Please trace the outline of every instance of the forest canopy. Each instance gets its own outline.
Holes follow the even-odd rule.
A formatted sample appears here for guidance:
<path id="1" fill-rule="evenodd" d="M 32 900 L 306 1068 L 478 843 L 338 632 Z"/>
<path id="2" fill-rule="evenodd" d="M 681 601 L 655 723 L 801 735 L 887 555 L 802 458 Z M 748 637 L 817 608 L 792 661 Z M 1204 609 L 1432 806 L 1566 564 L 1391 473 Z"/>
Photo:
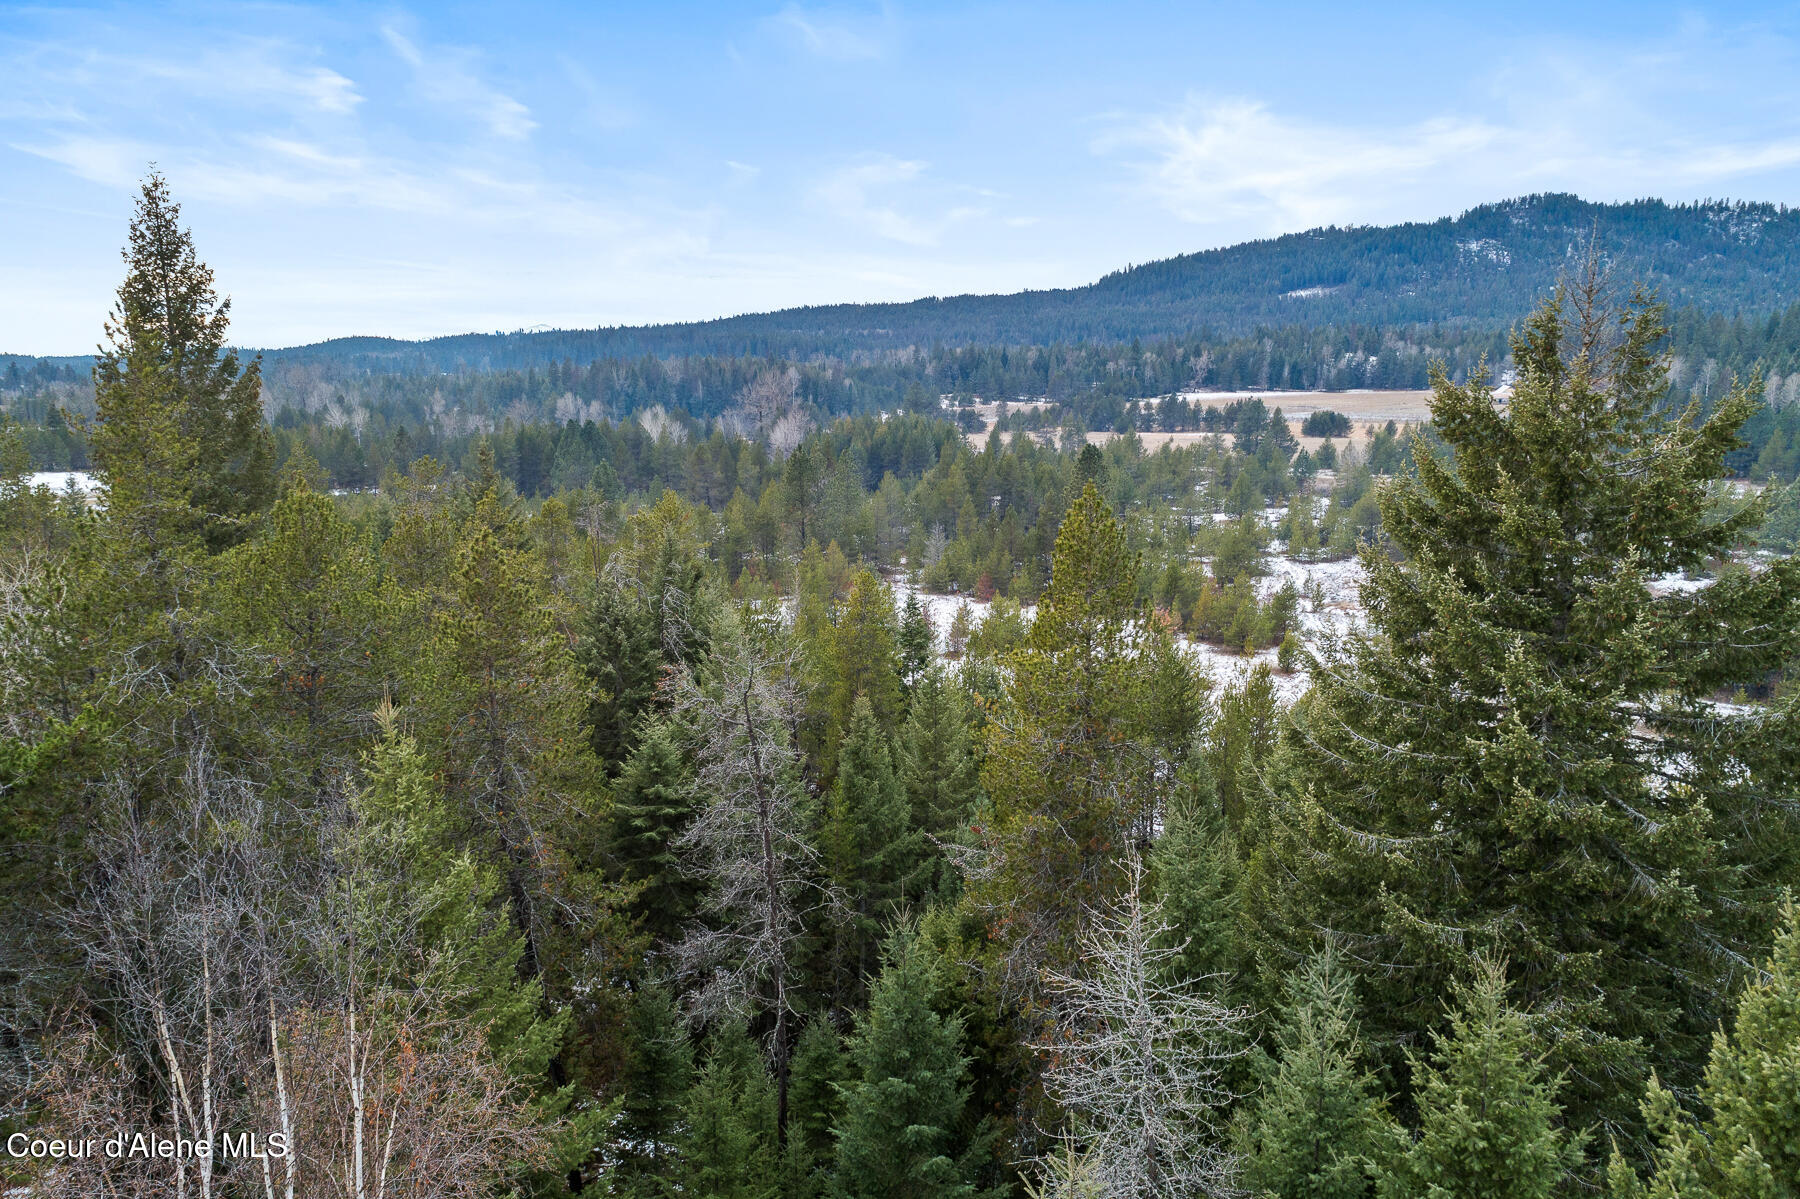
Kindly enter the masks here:
<path id="1" fill-rule="evenodd" d="M 1000 426 L 974 445 L 935 391 L 889 362 L 897 406 L 829 398 L 855 372 L 772 361 L 641 362 L 635 387 L 672 389 L 621 420 L 596 367 L 524 367 L 528 388 L 599 409 L 459 429 L 404 375 L 382 382 L 401 407 L 357 425 L 268 412 L 268 362 L 230 348 L 229 314 L 163 180 L 144 182 L 86 411 L 0 424 L 0 1136 L 76 1140 L 125 1128 L 224 1147 L 249 1130 L 272 1152 L 5 1158 L 6 1180 L 31 1195 L 830 1196 L 1786 1196 L 1800 1177 L 1800 690 L 1800 565 L 1757 539 L 1793 518 L 1793 487 L 1727 484 L 1793 476 L 1786 391 L 1788 321 L 1695 324 L 1592 270 L 1557 285 L 1506 342 L 1507 389 L 1476 359 L 1431 367 L 1428 425 L 1318 424 L 1303 448 L 1272 401 L 1117 408 L 1125 427 L 1089 437 L 1105 399 L 1068 400 L 1066 427 Z M 94 494 L 28 484 L 55 437 L 98 477 Z M 1743 369 L 1683 381 L 1683 347 L 1734 339 Z M 1009 380 L 1056 357 L 933 349 Z M 1147 451 L 1137 421 L 1192 422 L 1197 438 Z M 36 366 L 39 397 L 80 384 Z"/>

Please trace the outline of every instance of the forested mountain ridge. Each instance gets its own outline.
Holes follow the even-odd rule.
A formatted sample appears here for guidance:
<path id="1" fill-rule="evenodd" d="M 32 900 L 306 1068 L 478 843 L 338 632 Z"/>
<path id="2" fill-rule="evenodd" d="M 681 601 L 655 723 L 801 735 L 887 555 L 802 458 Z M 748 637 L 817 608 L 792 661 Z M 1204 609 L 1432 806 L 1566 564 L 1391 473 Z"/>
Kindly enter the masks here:
<path id="1" fill-rule="evenodd" d="M 414 342 L 368 337 L 345 338 L 280 352 L 282 358 L 330 360 L 381 371 L 515 368 L 608 356 L 723 354 L 834 354 L 932 344 L 1123 341 L 1198 333 L 1241 334 L 1263 325 L 1371 323 L 1391 325 L 1440 323 L 1486 329 L 1505 328 L 1520 319 L 1596 242 L 1619 276 L 1645 281 L 1671 305 L 1726 311 L 1782 308 L 1800 297 L 1800 212 L 1772 204 L 1713 202 L 1672 205 L 1657 199 L 1607 205 L 1551 193 L 1480 206 L 1453 218 L 1392 226 L 1328 227 L 1130 266 L 1083 287 L 992 295 L 930 297 L 907 303 L 821 305 L 686 324 L 500 334 L 471 334 Z"/>
<path id="2" fill-rule="evenodd" d="M 382 374 L 517 369 L 609 358 L 715 356 L 845 356 L 912 346 L 1113 342 L 1196 335 L 1237 336 L 1266 326 L 1431 325 L 1490 332 L 1514 325 L 1595 244 L 1617 278 L 1644 282 L 1670 306 L 1726 313 L 1782 309 L 1800 298 L 1800 212 L 1777 204 L 1721 201 L 1678 204 L 1652 199 L 1616 204 L 1590 202 L 1568 194 L 1545 194 L 1482 205 L 1454 217 L 1389 226 L 1331 226 L 1130 266 L 1084 286 L 1010 294 L 931 297 L 903 303 L 819 305 L 687 323 L 503 333 L 468 333 L 417 341 L 360 335 L 264 352 L 270 363 L 309 363 Z M 5 354 L 0 363 L 28 371 L 33 360 Z"/>

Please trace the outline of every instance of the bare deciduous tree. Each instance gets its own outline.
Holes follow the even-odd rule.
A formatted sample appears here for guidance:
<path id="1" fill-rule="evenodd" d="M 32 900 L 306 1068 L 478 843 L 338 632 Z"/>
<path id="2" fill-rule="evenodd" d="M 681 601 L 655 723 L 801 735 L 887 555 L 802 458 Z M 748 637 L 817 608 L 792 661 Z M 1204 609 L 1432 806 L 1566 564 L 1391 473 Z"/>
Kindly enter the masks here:
<path id="1" fill-rule="evenodd" d="M 772 367 L 761 372 L 740 393 L 737 402 L 758 432 L 767 433 L 795 404 L 799 379 L 797 370 L 790 366 L 785 368 Z"/>
<path id="2" fill-rule="evenodd" d="M 64 927 L 86 950 L 89 968 L 105 988 L 99 1000 L 118 1038 L 110 1051 L 130 1067 L 113 1071 L 128 1079 L 140 1071 L 149 1081 L 147 1090 L 108 1101 L 113 1108 L 136 1111 L 146 1131 L 218 1146 L 224 1133 L 238 1126 L 244 1080 L 259 1056 L 257 1010 L 268 977 L 255 933 L 260 896 L 263 805 L 255 784 L 224 771 L 212 746 L 203 739 L 191 746 L 168 803 L 152 816 L 143 812 L 122 782 L 101 792 L 110 802 L 92 839 L 100 865 L 95 879 Z M 217 1157 L 206 1154 L 116 1166 L 126 1179 L 153 1178 L 165 1194 L 211 1196 L 219 1193 Z M 84 1098 L 41 1096 L 53 1109 L 61 1101 L 88 1107 L 98 1100 L 84 1081 Z M 77 1027 L 64 1044 L 89 1048 L 96 1045 Z M 113 1070 L 114 1057 L 104 1057 L 97 1073 Z M 46 1078 L 73 1078 L 66 1065 Z"/>
<path id="3" fill-rule="evenodd" d="M 486 1052 L 481 1030 L 462 1021 L 417 1010 L 418 1004 L 381 1001 L 371 1008 L 353 1001 L 341 1013 L 302 1008 L 282 1024 L 282 1072 L 268 1080 L 259 1097 L 265 1127 L 286 1120 L 293 1151 L 277 1168 L 287 1171 L 283 1199 L 435 1199 L 491 1195 L 497 1183 L 520 1168 L 544 1168 L 550 1161 L 549 1140 L 525 1090 Z"/>

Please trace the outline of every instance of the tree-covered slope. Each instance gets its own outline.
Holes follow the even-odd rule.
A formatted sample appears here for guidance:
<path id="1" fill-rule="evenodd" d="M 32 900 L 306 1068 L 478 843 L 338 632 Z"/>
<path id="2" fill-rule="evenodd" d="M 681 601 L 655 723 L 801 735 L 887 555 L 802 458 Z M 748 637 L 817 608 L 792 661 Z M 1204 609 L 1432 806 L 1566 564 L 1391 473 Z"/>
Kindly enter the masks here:
<path id="1" fill-rule="evenodd" d="M 417 342 L 368 337 L 345 338 L 279 352 L 284 359 L 330 362 L 378 371 L 490 369 L 652 354 L 806 354 L 946 343 L 1046 344 L 1061 341 L 1124 341 L 1197 332 L 1240 333 L 1261 326 L 1345 324 L 1447 324 L 1499 329 L 1515 323 L 1595 242 L 1619 278 L 1646 281 L 1673 308 L 1692 306 L 1723 312 L 1778 309 L 1800 299 L 1800 211 L 1770 204 L 1711 202 L 1675 206 L 1659 200 L 1599 205 L 1568 195 L 1539 195 L 1478 207 L 1454 218 L 1384 227 L 1323 228 L 1129 267 L 1083 287 L 987 296 L 931 297 L 907 303 L 814 306 L 686 324 L 502 334 L 468 334 Z"/>

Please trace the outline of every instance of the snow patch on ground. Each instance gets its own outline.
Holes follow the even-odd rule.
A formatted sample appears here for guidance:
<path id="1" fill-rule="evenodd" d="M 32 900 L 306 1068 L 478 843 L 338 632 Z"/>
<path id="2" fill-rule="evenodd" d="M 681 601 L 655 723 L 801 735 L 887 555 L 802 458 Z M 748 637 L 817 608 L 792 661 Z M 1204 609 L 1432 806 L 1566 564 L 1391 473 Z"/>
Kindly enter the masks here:
<path id="1" fill-rule="evenodd" d="M 61 471 L 57 472 L 36 472 L 24 476 L 27 488 L 45 488 L 60 494 L 72 488 L 81 493 L 94 494 L 100 490 L 100 485 L 92 473 L 83 471 Z"/>

